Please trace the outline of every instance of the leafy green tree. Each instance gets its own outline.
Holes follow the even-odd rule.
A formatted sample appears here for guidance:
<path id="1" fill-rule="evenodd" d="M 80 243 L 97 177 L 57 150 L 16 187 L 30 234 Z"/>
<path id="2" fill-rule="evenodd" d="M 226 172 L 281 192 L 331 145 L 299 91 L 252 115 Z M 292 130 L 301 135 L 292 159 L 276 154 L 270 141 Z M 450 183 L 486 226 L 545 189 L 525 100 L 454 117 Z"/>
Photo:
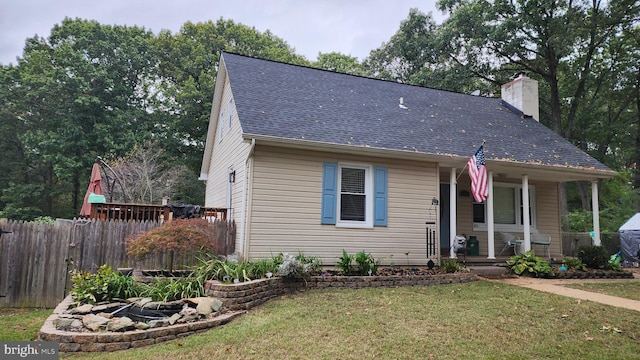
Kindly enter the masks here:
<path id="1" fill-rule="evenodd" d="M 358 61 L 357 57 L 353 57 L 335 52 L 330 53 L 319 53 L 317 61 L 313 62 L 311 66 L 318 68 L 335 72 L 356 75 L 365 75 L 361 65 Z"/>
<path id="2" fill-rule="evenodd" d="M 633 0 L 619 0 L 600 2 L 587 0 L 565 1 L 500 0 L 492 2 L 480 0 L 440 0 L 439 5 L 441 10 L 450 12 L 451 16 L 444 23 L 440 31 L 448 36 L 452 55 L 461 63 L 468 67 L 479 77 L 498 80 L 497 72 L 502 72 L 502 76 L 523 71 L 542 81 L 542 93 L 541 120 L 567 139 L 573 140 L 577 112 L 587 100 L 587 87 L 595 76 L 594 67 L 604 46 L 621 34 L 623 28 L 633 23 L 640 13 L 640 4 Z"/>
<path id="3" fill-rule="evenodd" d="M 16 217 L 31 217 L 32 214 L 19 215 L 18 209 L 36 208 L 48 215 L 69 217 L 77 214 L 81 206 L 91 167 L 97 155 L 118 154 L 128 151 L 135 143 L 151 136 L 150 130 L 154 128 L 153 114 L 148 111 L 146 97 L 152 79 L 148 70 L 154 68 L 156 62 L 150 43 L 153 33 L 136 27 L 101 25 L 94 21 L 67 18 L 59 25 L 55 25 L 48 38 L 35 37 L 27 40 L 23 58 L 19 60 L 17 68 L 18 76 L 11 87 L 22 94 L 21 106 L 14 106 L 10 113 L 17 121 L 12 122 L 18 138 L 23 172 L 23 178 L 4 192 L 5 210 L 14 208 Z"/>
<path id="4" fill-rule="evenodd" d="M 398 30 L 388 42 L 383 43 L 380 48 L 372 50 L 362 64 L 367 75 L 374 77 L 416 85 L 467 93 L 479 90 L 485 94 L 491 92 L 491 84 L 475 74 L 465 65 L 452 56 L 447 37 L 433 19 L 431 13 L 425 14 L 416 9 L 411 9 L 407 18 L 401 22 Z"/>
<path id="5" fill-rule="evenodd" d="M 296 64 L 309 64 L 305 58 L 295 54 L 293 49 L 283 40 L 278 38 L 268 31 L 262 33 L 253 28 L 228 20 L 220 19 L 215 22 L 196 23 L 186 22 L 176 35 L 168 31 L 161 31 L 153 43 L 160 56 L 158 89 L 161 94 L 153 109 L 162 113 L 161 127 L 159 135 L 166 143 L 167 152 L 175 159 L 179 159 L 193 171 L 195 177 L 199 173 L 211 108 L 220 52 L 225 51 Z"/>

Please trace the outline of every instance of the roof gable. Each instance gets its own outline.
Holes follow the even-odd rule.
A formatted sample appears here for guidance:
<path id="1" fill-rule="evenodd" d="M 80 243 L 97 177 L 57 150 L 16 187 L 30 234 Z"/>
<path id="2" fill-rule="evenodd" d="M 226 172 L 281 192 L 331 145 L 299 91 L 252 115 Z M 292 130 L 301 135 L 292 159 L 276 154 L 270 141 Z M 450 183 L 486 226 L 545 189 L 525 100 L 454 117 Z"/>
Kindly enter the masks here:
<path id="1" fill-rule="evenodd" d="M 474 96 L 362 77 L 225 53 L 223 57 L 243 132 L 247 137 L 260 136 L 302 141 L 438 155 L 469 157 L 483 141 L 487 142 L 485 153 L 488 160 L 595 170 L 612 174 L 611 170 L 548 128 L 531 118 L 525 117 L 518 111 L 499 99 Z"/>

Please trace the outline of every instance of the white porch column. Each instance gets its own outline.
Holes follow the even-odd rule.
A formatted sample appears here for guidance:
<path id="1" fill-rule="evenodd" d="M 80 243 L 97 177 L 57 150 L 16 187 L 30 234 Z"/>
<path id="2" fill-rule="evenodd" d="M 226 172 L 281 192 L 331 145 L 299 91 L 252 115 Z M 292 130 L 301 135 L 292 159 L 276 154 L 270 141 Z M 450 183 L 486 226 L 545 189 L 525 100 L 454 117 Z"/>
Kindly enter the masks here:
<path id="1" fill-rule="evenodd" d="M 529 190 L 528 175 L 523 175 L 522 180 L 522 190 L 523 212 L 522 216 L 523 220 L 523 232 L 524 240 L 523 244 L 525 252 L 531 250 L 530 218 L 529 203 Z M 515 195 L 518 196 L 518 194 Z"/>
<path id="2" fill-rule="evenodd" d="M 494 223 L 494 219 L 493 186 L 493 172 L 488 172 L 488 188 L 487 209 L 487 220 L 488 242 L 488 259 L 495 259 L 495 250 L 494 248 L 495 244 Z"/>
<path id="3" fill-rule="evenodd" d="M 453 246 L 455 237 L 457 233 L 456 223 L 458 222 L 456 217 L 457 211 L 456 201 L 457 197 L 457 189 L 456 168 L 452 168 L 450 175 L 450 213 L 449 217 L 450 221 L 450 258 L 457 258 L 457 256 Z"/>
<path id="4" fill-rule="evenodd" d="M 598 187 L 598 181 L 594 180 L 591 184 L 592 190 L 592 208 L 593 224 L 594 236 L 593 241 L 593 245 L 597 246 L 601 245 L 600 233 L 599 214 L 599 210 Z"/>

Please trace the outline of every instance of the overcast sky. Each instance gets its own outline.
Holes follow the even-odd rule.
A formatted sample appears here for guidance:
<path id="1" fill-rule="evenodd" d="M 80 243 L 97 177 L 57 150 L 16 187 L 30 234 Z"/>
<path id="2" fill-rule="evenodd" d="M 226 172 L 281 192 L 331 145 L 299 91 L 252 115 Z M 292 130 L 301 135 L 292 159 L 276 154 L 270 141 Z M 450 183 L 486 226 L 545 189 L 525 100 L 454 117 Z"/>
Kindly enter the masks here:
<path id="1" fill-rule="evenodd" d="M 35 35 L 48 37 L 54 24 L 59 24 L 66 17 L 96 20 L 102 24 L 137 25 L 151 30 L 155 33 L 165 28 L 175 34 L 186 21 L 196 22 L 215 21 L 222 17 L 257 29 L 262 32 L 268 29 L 310 60 L 316 60 L 317 54 L 335 51 L 363 59 L 373 50 L 389 39 L 398 30 L 400 22 L 407 18 L 410 8 L 416 8 L 425 13 L 431 12 L 437 23 L 441 23 L 445 16 L 435 8 L 436 0 L 109 0 L 105 1 L 77 0 L 0 0 L 0 63 L 5 65 L 11 63 L 16 64 L 16 57 L 22 56 L 25 40 Z"/>

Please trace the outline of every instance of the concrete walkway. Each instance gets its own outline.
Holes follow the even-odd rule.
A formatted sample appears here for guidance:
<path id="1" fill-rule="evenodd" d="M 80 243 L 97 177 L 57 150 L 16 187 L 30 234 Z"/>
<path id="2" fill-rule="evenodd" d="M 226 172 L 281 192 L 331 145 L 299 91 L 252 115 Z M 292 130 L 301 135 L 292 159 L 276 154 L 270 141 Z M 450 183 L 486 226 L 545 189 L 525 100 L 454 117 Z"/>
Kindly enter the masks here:
<path id="1" fill-rule="evenodd" d="M 640 311 L 640 301 L 602 294 L 572 288 L 565 286 L 568 284 L 603 283 L 619 283 L 640 282 L 640 272 L 634 271 L 634 279 L 542 279 L 526 277 L 502 278 L 487 278 L 488 281 L 493 281 L 512 285 L 525 287 L 536 290 L 568 297 L 595 302 L 607 305 L 638 311 Z"/>

